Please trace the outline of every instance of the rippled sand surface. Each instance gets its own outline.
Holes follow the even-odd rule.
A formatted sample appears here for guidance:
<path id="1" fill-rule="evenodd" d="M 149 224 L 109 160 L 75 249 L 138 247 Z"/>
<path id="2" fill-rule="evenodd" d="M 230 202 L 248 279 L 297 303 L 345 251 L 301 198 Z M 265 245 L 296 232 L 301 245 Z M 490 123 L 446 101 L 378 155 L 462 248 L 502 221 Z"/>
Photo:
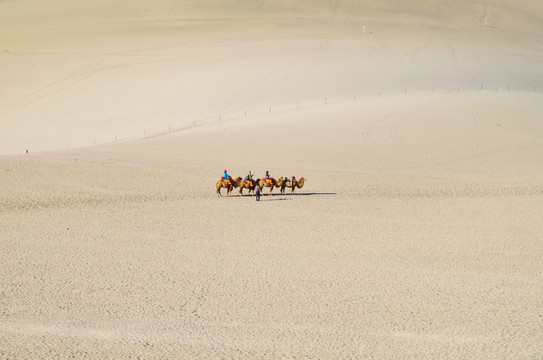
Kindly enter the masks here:
<path id="1" fill-rule="evenodd" d="M 114 1 L 72 5 L 60 1 L 51 9 L 35 2 L 0 1 L 0 28 L 6 39 L 0 58 L 0 183 L 0 359 L 62 358 L 235 359 L 409 359 L 432 358 L 532 359 L 542 357 L 543 265 L 543 128 L 540 60 L 542 11 L 536 4 L 441 2 L 433 6 L 389 0 L 385 2 L 320 2 L 317 6 L 293 2 L 159 2 L 151 9 L 143 2 Z M 233 177 L 269 172 L 275 177 L 305 177 L 305 185 L 292 193 L 266 189 L 260 202 L 234 189 L 231 196 L 217 197 L 215 184 L 225 168 Z"/>

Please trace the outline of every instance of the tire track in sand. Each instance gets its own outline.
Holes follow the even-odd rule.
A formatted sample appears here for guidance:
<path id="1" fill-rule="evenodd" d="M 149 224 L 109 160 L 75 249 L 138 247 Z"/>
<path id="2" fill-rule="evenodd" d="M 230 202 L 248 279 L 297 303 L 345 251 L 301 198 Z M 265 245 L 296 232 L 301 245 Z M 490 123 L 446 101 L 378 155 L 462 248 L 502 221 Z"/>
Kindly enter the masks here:
<path id="1" fill-rule="evenodd" d="M 505 153 L 509 155 L 529 173 L 535 177 L 541 176 L 531 167 L 519 156 L 512 151 L 511 152 L 512 148 L 502 146 L 498 141 L 485 130 L 481 127 L 479 114 L 470 107 L 471 115 L 473 121 L 480 133 L 494 146 L 501 152 Z"/>

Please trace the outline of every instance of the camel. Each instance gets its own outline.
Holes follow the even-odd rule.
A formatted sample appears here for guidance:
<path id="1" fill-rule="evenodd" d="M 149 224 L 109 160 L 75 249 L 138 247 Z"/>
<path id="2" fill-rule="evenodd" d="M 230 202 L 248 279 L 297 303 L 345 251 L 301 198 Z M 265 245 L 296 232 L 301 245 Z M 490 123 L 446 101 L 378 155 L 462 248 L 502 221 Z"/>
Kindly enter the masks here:
<path id="1" fill-rule="evenodd" d="M 296 187 L 301 188 L 304 186 L 305 179 L 303 177 L 298 180 L 293 176 L 289 181 L 286 177 L 281 187 L 281 193 L 285 195 L 285 188 L 291 188 L 291 194 L 295 192 L 294 191 Z"/>
<path id="2" fill-rule="evenodd" d="M 242 181 L 240 177 L 239 185 L 240 189 L 240 193 L 243 197 L 243 189 L 246 188 L 248 189 L 250 195 L 252 191 L 254 193 L 255 188 L 256 184 L 260 182 L 260 179 L 254 180 L 251 182 L 243 180 Z M 251 184 L 252 182 L 252 186 Z"/>
<path id="3" fill-rule="evenodd" d="M 233 188 L 237 188 L 238 187 L 240 182 L 241 182 L 241 177 L 236 178 L 236 180 L 233 180 L 230 176 L 230 179 L 229 177 L 230 183 L 227 182 L 223 179 L 219 180 L 216 184 L 217 192 L 218 196 L 222 197 L 222 195 L 220 192 L 221 188 L 226 188 L 227 190 L 227 196 L 231 196 L 231 192 Z"/>
<path id="4" fill-rule="evenodd" d="M 281 188 L 281 187 L 283 183 L 283 177 L 280 177 L 280 178 L 276 180 L 272 178 L 270 181 L 268 181 L 264 179 L 260 180 L 259 184 L 262 189 L 265 187 L 269 187 L 270 189 L 269 193 L 271 193 L 274 187 L 276 187 Z"/>

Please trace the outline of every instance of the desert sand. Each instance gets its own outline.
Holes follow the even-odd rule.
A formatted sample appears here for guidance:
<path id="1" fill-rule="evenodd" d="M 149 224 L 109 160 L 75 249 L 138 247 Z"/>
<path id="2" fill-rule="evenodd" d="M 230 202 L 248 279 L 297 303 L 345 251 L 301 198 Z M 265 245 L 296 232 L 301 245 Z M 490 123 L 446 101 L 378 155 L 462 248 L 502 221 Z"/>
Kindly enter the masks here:
<path id="1" fill-rule="evenodd" d="M 531 1 L 254 1 L 85 1 L 0 1 L 0 270 L 0 359 L 70 358 L 221 359 L 535 359 L 543 357 L 543 6 Z M 266 189 L 260 203 L 234 189 L 231 197 L 217 197 L 214 186 L 225 168 L 233 177 L 269 172 L 275 177 L 304 177 L 307 183 L 292 195 Z"/>

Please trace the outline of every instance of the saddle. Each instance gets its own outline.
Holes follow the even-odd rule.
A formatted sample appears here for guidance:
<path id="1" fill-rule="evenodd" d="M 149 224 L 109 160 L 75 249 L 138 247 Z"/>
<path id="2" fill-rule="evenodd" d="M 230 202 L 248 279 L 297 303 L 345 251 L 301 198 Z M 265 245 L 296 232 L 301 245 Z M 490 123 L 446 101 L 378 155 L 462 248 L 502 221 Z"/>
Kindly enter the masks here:
<path id="1" fill-rule="evenodd" d="M 254 185 L 253 186 L 253 181 L 249 181 L 245 180 L 244 183 L 250 185 L 248 186 L 253 187 Z"/>

